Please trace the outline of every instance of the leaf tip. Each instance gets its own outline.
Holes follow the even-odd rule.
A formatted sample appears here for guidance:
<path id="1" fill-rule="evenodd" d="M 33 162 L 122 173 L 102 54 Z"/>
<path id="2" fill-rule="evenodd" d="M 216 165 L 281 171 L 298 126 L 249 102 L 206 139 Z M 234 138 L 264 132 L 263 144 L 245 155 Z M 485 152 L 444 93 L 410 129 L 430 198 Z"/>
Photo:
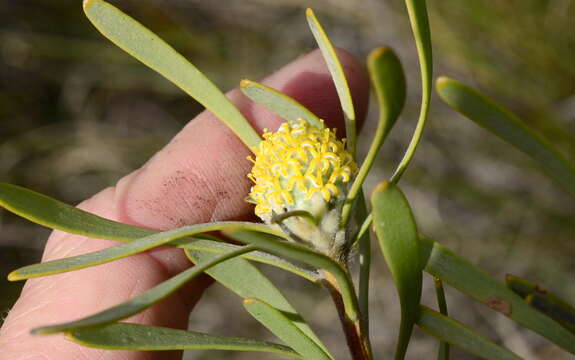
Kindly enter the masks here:
<path id="1" fill-rule="evenodd" d="M 305 10 L 306 17 L 311 18 L 315 18 L 315 16 L 314 12 L 312 8 L 306 8 L 306 12 Z"/>
<path id="2" fill-rule="evenodd" d="M 440 90 L 450 82 L 452 81 L 452 79 L 446 76 L 441 76 L 436 79 L 436 87 L 439 91 Z"/>
<path id="3" fill-rule="evenodd" d="M 368 62 L 371 63 L 383 56 L 388 52 L 392 51 L 391 48 L 385 46 L 381 46 L 372 50 L 368 56 Z"/>
<path id="4" fill-rule="evenodd" d="M 511 274 L 507 273 L 505 276 L 505 284 L 508 286 L 514 282 L 517 278 L 517 277 Z"/>
<path id="5" fill-rule="evenodd" d="M 89 7 L 92 6 L 95 1 L 96 0 L 83 0 L 83 8 L 84 10 L 88 10 Z"/>
<path id="6" fill-rule="evenodd" d="M 240 82 L 240 88 L 242 88 L 242 89 L 247 87 L 253 84 L 253 81 L 252 81 L 248 79 L 242 79 Z"/>
<path id="7" fill-rule="evenodd" d="M 23 278 L 25 277 L 20 276 L 17 270 L 15 270 L 8 274 L 7 279 L 9 281 L 17 281 L 25 279 Z"/>
<path id="8" fill-rule="evenodd" d="M 373 192 L 374 193 L 378 192 L 383 191 L 389 188 L 391 184 L 389 181 L 382 181 L 384 182 L 380 182 L 376 187 Z"/>
<path id="9" fill-rule="evenodd" d="M 45 327 L 38 327 L 40 328 L 35 328 L 31 330 L 30 329 L 30 334 L 33 335 L 43 335 L 51 333 L 49 332 L 51 331 L 47 331 Z"/>

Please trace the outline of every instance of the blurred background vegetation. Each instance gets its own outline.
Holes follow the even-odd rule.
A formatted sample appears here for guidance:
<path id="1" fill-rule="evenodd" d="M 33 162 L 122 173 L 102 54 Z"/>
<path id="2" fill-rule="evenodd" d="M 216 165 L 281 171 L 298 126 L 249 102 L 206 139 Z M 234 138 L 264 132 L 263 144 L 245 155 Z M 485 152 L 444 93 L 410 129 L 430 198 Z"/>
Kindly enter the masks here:
<path id="1" fill-rule="evenodd" d="M 19 0 L 0 3 L 0 181 L 18 184 L 74 204 L 109 185 L 144 162 L 202 108 L 191 98 L 105 40 L 82 15 L 81 0 Z M 529 159 L 434 99 L 430 122 L 415 160 L 401 182 L 415 210 L 421 231 L 443 243 L 502 280 L 507 272 L 531 279 L 569 299 L 575 298 L 575 202 Z M 401 57 L 408 76 L 409 96 L 407 107 L 385 147 L 368 184 L 367 194 L 376 182 L 388 177 L 404 151 L 415 123 L 419 99 L 419 76 L 417 58 L 402 0 L 274 0 L 215 1 L 189 0 L 126 0 L 113 2 L 175 46 L 225 91 L 236 86 L 241 78 L 259 78 L 315 47 L 305 20 L 304 7 L 313 6 L 335 44 L 344 47 L 362 59 L 377 45 L 391 45 Z M 445 74 L 461 80 L 491 95 L 552 141 L 569 158 L 575 162 L 575 0 L 444 0 L 428 2 L 432 32 L 436 75 Z M 450 314 L 529 359 L 562 359 L 562 353 L 546 341 L 447 288 Z M 22 284 L 8 284 L 4 279 L 9 270 L 39 260 L 48 231 L 2 211 L 0 217 L 0 310 L 5 314 L 15 300 Z M 240 302 L 228 296 L 226 290 L 212 287 L 191 318 L 191 329 L 228 334 L 269 336 L 241 309 Z M 270 270 L 317 329 L 328 345 L 337 348 L 340 356 L 347 357 L 332 304 L 324 292 Z M 377 356 L 391 356 L 399 317 L 399 305 L 387 271 L 378 255 L 374 265 L 372 331 Z M 428 359 L 438 342 L 418 332 L 410 347 L 409 358 Z M 185 354 L 188 359 L 250 359 L 254 354 L 202 353 Z M 377 113 L 373 107 L 360 146 L 365 154 Z M 424 297 L 433 305 L 432 285 L 428 284 Z M 455 353 L 453 358 L 466 359 L 466 354 Z"/>

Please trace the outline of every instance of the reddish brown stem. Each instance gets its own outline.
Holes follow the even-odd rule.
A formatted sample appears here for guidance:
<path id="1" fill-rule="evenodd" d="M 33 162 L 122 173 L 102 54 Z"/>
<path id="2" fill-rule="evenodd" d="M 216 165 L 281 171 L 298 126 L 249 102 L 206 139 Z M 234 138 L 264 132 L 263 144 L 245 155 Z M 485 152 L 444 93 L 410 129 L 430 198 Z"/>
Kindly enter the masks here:
<path id="1" fill-rule="evenodd" d="M 353 360 L 371 360 L 372 356 L 368 341 L 367 340 L 367 334 L 362 333 L 361 319 L 361 315 L 355 320 L 349 318 L 346 313 L 344 303 L 336 280 L 333 275 L 326 271 L 322 271 L 324 278 L 322 281 L 324 285 L 328 289 L 336 307 L 343 329 L 350 352 Z"/>

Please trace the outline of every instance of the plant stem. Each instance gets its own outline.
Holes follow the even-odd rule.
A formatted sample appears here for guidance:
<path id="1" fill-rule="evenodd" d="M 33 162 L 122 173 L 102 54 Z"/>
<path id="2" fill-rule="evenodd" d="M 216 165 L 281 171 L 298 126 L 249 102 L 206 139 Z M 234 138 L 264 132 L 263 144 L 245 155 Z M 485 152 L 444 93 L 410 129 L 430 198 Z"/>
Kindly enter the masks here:
<path id="1" fill-rule="evenodd" d="M 341 292 L 339 286 L 335 277 L 327 271 L 323 270 L 321 272 L 324 278 L 323 283 L 329 291 L 337 310 L 351 355 L 353 360 L 373 360 L 368 334 L 363 331 L 362 320 L 361 314 L 355 319 L 351 319 L 347 314 Z M 353 294 L 355 298 L 354 304 L 357 305 L 357 297 Z"/>
<path id="2" fill-rule="evenodd" d="M 444 291 L 442 281 L 437 277 L 433 276 L 433 279 L 435 287 L 438 305 L 441 314 L 446 316 L 448 315 L 447 310 L 447 305 Z M 437 359 L 440 360 L 449 360 L 450 348 L 448 343 L 444 341 L 441 341 Z"/>

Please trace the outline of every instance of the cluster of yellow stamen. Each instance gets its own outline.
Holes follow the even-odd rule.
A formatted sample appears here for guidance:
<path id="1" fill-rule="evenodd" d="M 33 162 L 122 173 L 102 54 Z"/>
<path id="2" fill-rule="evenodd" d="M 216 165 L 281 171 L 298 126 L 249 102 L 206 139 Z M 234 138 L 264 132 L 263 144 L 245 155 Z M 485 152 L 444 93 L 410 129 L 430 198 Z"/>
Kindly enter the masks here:
<path id="1" fill-rule="evenodd" d="M 305 120 L 300 119 L 283 123 L 275 134 L 264 129 L 263 139 L 255 151 L 256 159 L 249 158 L 254 164 L 251 173 L 247 175 L 254 183 L 250 193 L 250 200 L 256 204 L 255 214 L 261 215 L 281 207 L 292 209 L 298 202 L 310 199 L 318 191 L 326 202 L 341 194 L 342 184 L 349 182 L 355 174 L 357 167 L 351 156 L 345 149 L 345 142 L 337 139 L 335 135 L 335 129 L 319 128 L 310 124 Z"/>

